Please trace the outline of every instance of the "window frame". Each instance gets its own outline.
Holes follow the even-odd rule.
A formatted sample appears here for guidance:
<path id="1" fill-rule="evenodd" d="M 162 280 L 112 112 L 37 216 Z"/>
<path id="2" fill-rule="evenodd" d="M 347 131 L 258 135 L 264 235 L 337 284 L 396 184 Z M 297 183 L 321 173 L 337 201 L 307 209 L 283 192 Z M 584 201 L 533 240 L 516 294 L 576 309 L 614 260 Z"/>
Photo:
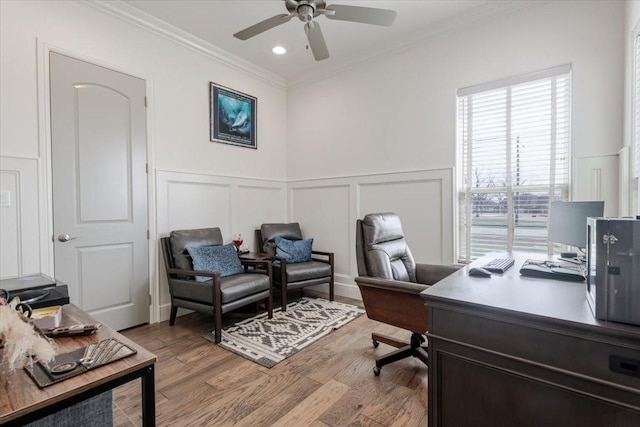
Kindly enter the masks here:
<path id="1" fill-rule="evenodd" d="M 629 175 L 630 179 L 631 192 L 630 196 L 632 207 L 636 212 L 640 213 L 640 121 L 640 22 L 633 31 L 632 50 L 632 89 L 631 112 L 631 155 L 630 164 L 631 170 Z"/>
<path id="2" fill-rule="evenodd" d="M 512 251 L 516 229 L 514 225 L 513 202 L 513 193 L 540 192 L 549 194 L 548 206 L 560 191 L 561 200 L 571 200 L 572 178 L 572 146 L 571 127 L 572 105 L 572 68 L 570 64 L 560 66 L 459 89 L 457 93 L 456 112 L 456 155 L 455 220 L 455 253 L 458 263 L 467 263 L 478 257 L 472 254 L 472 226 L 462 223 L 472 219 L 472 195 L 484 193 L 504 193 L 508 200 L 507 223 L 506 227 L 507 239 L 507 251 Z M 506 185 L 476 188 L 472 186 L 473 178 L 473 158 L 466 160 L 471 162 L 467 171 L 463 148 L 468 149 L 466 137 L 469 133 L 463 126 L 471 126 L 472 114 L 471 107 L 467 106 L 466 117 L 462 120 L 462 99 L 473 95 L 496 90 L 507 90 L 506 114 L 509 114 L 513 104 L 510 98 L 510 91 L 515 86 L 547 79 L 552 80 L 559 77 L 568 79 L 568 120 L 566 127 L 567 136 L 566 183 L 557 184 L 554 177 L 548 184 L 536 185 L 515 185 L 512 181 L 512 173 L 507 173 Z M 513 123 L 509 115 L 505 133 L 505 140 L 510 142 Z M 506 148 L 505 159 L 507 163 L 511 162 L 512 148 Z M 556 248 L 553 243 L 547 242 L 547 253 L 551 255 Z M 551 159 L 551 168 L 555 171 L 555 160 L 557 149 Z M 467 174 L 465 187 L 463 174 Z M 555 151 L 555 140 L 552 144 Z M 549 225 L 547 220 L 546 224 L 547 230 Z"/>
<path id="3" fill-rule="evenodd" d="M 633 163 L 632 176 L 637 179 L 640 178 L 640 33 L 636 32 L 634 36 L 633 57 L 633 93 L 632 122 L 632 136 L 633 158 Z"/>

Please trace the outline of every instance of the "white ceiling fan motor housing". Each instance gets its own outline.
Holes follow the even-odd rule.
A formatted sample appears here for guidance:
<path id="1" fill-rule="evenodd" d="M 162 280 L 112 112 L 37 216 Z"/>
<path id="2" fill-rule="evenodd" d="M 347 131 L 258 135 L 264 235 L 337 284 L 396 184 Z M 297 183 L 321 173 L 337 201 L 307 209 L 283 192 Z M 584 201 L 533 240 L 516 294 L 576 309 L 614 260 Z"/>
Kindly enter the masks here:
<path id="1" fill-rule="evenodd" d="M 285 0 L 287 10 L 292 14 L 297 15 L 300 20 L 305 23 L 310 22 L 313 18 L 315 14 L 317 9 L 323 9 L 327 6 L 325 0 Z"/>

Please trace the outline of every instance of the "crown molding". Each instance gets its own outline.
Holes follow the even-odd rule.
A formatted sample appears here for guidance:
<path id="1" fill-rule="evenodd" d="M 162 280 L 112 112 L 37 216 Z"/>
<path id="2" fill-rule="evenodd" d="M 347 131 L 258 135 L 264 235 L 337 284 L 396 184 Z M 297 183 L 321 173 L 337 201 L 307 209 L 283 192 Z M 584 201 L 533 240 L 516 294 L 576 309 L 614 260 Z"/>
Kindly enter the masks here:
<path id="1" fill-rule="evenodd" d="M 168 23 L 152 16 L 119 0 L 83 0 L 83 3 L 151 32 L 200 54 L 212 59 L 256 79 L 272 85 L 286 91 L 286 80 L 281 77 L 250 62 L 240 58 Z"/>
<path id="2" fill-rule="evenodd" d="M 158 35 L 243 73 L 258 80 L 265 82 L 283 90 L 292 89 L 312 81 L 317 82 L 353 68 L 377 60 L 382 57 L 388 57 L 402 53 L 444 36 L 478 25 L 503 16 L 519 12 L 524 9 L 551 2 L 548 0 L 490 1 L 454 17 L 442 20 L 426 27 L 424 31 L 419 31 L 407 37 L 402 43 L 351 61 L 333 69 L 322 68 L 315 71 L 302 73 L 300 78 L 287 79 L 232 54 L 187 32 L 119 0 L 82 0 L 83 3 Z"/>

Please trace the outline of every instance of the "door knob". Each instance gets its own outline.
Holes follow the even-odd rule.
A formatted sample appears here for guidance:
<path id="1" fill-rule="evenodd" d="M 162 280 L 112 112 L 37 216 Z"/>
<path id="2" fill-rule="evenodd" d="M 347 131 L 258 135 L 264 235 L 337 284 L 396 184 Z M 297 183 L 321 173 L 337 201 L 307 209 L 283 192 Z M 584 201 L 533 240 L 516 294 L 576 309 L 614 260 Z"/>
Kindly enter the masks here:
<path id="1" fill-rule="evenodd" d="M 77 237 L 71 237 L 67 234 L 61 234 L 58 236 L 58 240 L 61 242 L 67 242 L 67 241 L 75 239 Z"/>

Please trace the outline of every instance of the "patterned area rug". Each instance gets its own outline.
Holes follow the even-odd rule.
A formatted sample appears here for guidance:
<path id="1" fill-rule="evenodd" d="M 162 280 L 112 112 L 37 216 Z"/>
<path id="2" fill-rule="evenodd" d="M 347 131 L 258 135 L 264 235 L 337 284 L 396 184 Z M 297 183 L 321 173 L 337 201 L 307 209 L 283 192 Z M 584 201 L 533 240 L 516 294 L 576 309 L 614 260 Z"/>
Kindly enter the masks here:
<path id="1" fill-rule="evenodd" d="M 263 366 L 270 368 L 328 334 L 360 316 L 364 313 L 364 308 L 319 298 L 304 297 L 287 305 L 287 311 L 274 310 L 273 318 L 269 320 L 266 312 L 251 318 L 223 328 L 220 346 Z M 204 335 L 207 340 L 214 342 L 214 330 Z"/>

